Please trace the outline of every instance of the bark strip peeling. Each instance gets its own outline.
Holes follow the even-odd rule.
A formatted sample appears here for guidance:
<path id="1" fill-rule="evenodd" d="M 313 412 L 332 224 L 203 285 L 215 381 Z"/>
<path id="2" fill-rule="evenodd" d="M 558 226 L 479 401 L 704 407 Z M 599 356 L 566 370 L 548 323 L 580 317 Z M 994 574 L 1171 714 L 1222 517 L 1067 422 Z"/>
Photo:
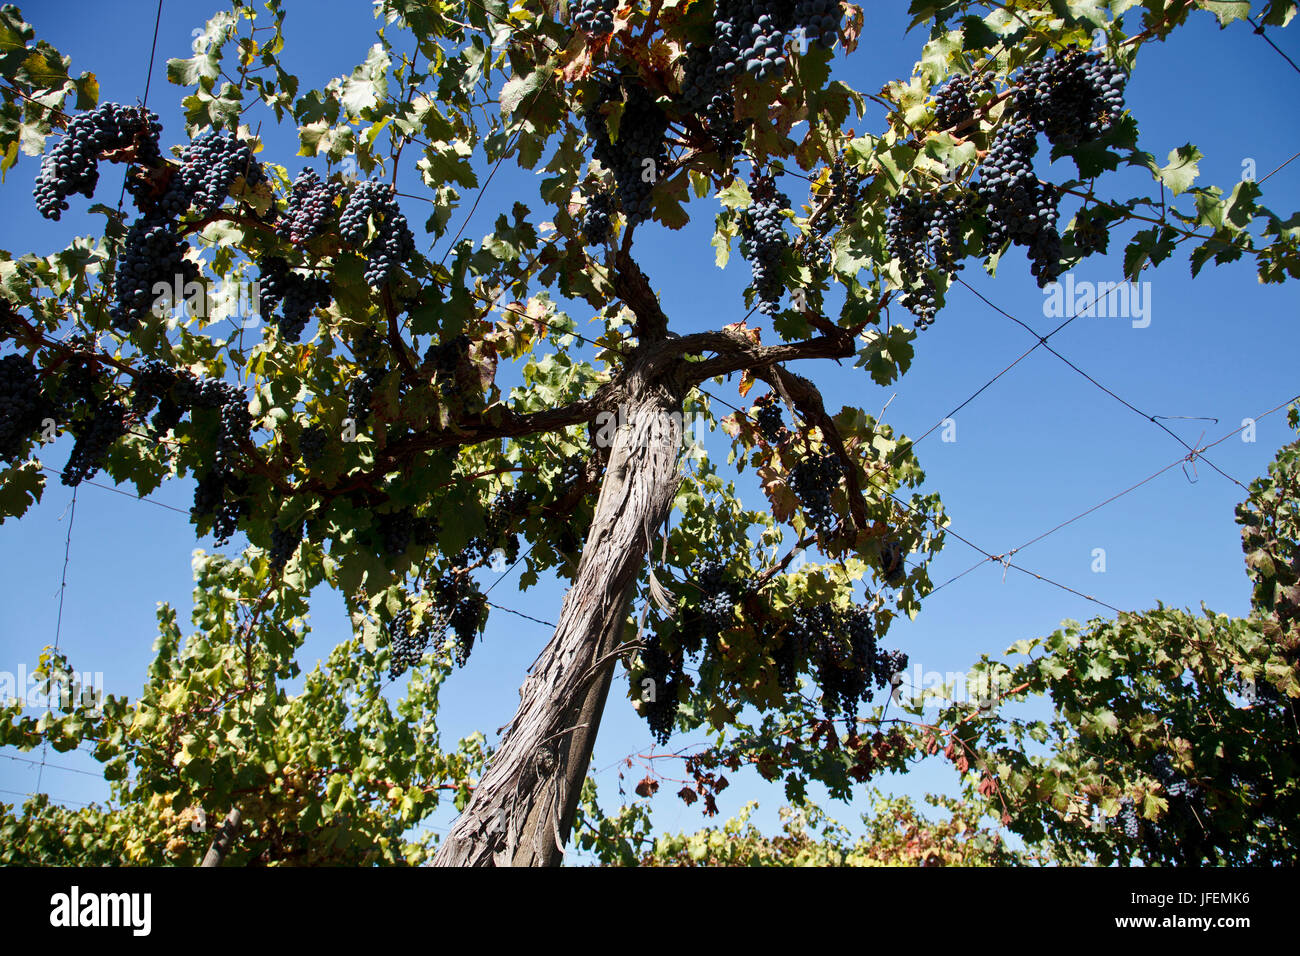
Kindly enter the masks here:
<path id="1" fill-rule="evenodd" d="M 520 691 L 521 703 L 474 794 L 435 856 L 435 866 L 559 865 L 614 669 L 613 649 L 621 636 L 631 594 L 649 547 L 646 529 L 662 526 L 679 486 L 684 385 L 652 371 L 647 362 L 630 373 L 624 392 L 627 413 L 613 443 L 601 491 L 574 581 L 565 598 L 557 630 L 533 666 Z"/>

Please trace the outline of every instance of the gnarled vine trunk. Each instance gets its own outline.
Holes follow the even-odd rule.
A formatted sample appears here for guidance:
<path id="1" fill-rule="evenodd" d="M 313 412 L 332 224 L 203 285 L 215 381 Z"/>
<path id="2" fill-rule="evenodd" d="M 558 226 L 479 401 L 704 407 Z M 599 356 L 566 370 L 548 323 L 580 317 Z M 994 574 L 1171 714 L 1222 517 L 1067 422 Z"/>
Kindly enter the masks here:
<path id="1" fill-rule="evenodd" d="M 470 802 L 435 855 L 435 866 L 557 865 L 561 860 L 607 696 L 632 592 L 650 543 L 651 530 L 663 524 L 680 483 L 678 460 L 682 442 L 681 412 L 684 388 L 642 367 L 631 372 L 623 392 L 623 421 L 613 442 L 596 509 L 573 583 L 565 598 L 555 634 L 535 662 L 520 691 L 521 703 Z"/>

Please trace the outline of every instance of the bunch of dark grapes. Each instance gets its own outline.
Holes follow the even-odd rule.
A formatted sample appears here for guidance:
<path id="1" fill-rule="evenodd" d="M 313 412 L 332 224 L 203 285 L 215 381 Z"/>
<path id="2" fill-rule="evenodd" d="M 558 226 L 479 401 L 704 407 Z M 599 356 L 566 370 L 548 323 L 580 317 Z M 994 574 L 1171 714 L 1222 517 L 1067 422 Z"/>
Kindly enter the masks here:
<path id="1" fill-rule="evenodd" d="M 777 664 L 779 685 L 784 693 L 792 693 L 797 691 L 799 670 L 819 636 L 808 616 L 804 613 L 802 608 L 795 608 L 789 620 L 784 623 L 778 634 L 774 635 L 775 645 L 773 651 L 773 656 Z"/>
<path id="2" fill-rule="evenodd" d="M 515 531 L 525 515 L 530 499 L 521 489 L 512 488 L 496 496 L 485 515 L 485 535 L 473 540 L 467 550 L 480 560 L 487 561 L 499 548 L 507 562 L 513 563 L 518 557 L 520 548 L 519 540 Z"/>
<path id="3" fill-rule="evenodd" d="M 960 261 L 963 227 L 970 210 L 969 197 L 965 191 L 938 195 L 925 195 L 909 188 L 898 194 L 891 203 L 886 215 L 886 248 L 891 257 L 899 261 L 902 274 L 909 284 L 902 297 L 902 304 L 916 315 L 918 327 L 924 328 L 933 321 L 937 308 L 937 291 L 928 270 L 934 268 L 950 273 L 961 270 Z"/>
<path id="4" fill-rule="evenodd" d="M 268 556 L 271 568 L 276 571 L 282 570 L 293 556 L 302 540 L 304 535 L 305 523 L 301 520 L 287 528 L 275 527 L 271 533 L 271 542 Z"/>
<path id="5" fill-rule="evenodd" d="M 192 376 L 183 376 L 172 391 L 179 405 L 186 408 L 217 410 L 216 438 L 211 459 L 199 474 L 192 511 L 195 518 L 213 517 L 212 533 L 218 544 L 224 544 L 234 534 L 240 517 L 247 513 L 248 506 L 243 497 L 247 482 L 237 473 L 240 446 L 248 441 L 252 427 L 252 417 L 249 411 L 246 393 L 235 385 L 217 379 L 198 379 Z"/>
<path id="6" fill-rule="evenodd" d="M 830 258 L 833 248 L 825 235 L 816 231 L 810 231 L 803 236 L 799 249 L 805 262 L 812 264 L 822 263 Z"/>
<path id="7" fill-rule="evenodd" d="M 687 111 L 698 116 L 705 131 L 716 146 L 723 159 L 729 163 L 740 150 L 743 138 L 740 124 L 735 121 L 735 98 L 727 86 L 727 75 L 719 69 L 716 47 L 697 45 L 690 48 L 684 70 L 681 100 Z"/>
<path id="8" fill-rule="evenodd" d="M 376 180 L 368 180 L 357 184 L 339 220 L 339 235 L 344 242 L 359 248 L 369 235 L 370 224 L 373 223 L 375 234 L 364 247 L 367 262 L 364 275 L 368 286 L 379 287 L 386 283 L 401 265 L 415 253 L 415 241 L 405 216 L 400 210 L 392 185 Z"/>
<path id="9" fill-rule="evenodd" d="M 258 260 L 260 275 L 258 288 L 260 297 L 259 310 L 263 317 L 273 315 L 278 306 L 281 311 L 274 321 L 281 337 L 290 342 L 298 341 L 314 310 L 328 304 L 331 300 L 329 280 L 324 276 L 300 274 L 292 270 L 286 260 L 272 255 Z"/>
<path id="10" fill-rule="evenodd" d="M 1100 253 L 1104 254 L 1107 250 L 1109 241 L 1109 231 L 1105 212 L 1102 207 L 1081 208 L 1076 214 L 1070 233 L 1076 249 L 1080 254 L 1085 256 Z"/>
<path id="11" fill-rule="evenodd" d="M 989 223 L 988 248 L 994 251 L 1007 241 L 1028 248 L 1032 271 L 1041 288 L 1054 281 L 1060 274 L 1061 243 L 1057 227 L 1059 198 L 1054 187 L 1040 182 L 1033 170 L 1033 158 L 1037 150 L 1036 130 L 1032 121 L 1026 116 L 1016 115 L 998 132 L 980 169 L 980 181 L 977 188 L 980 199 L 986 205 Z"/>
<path id="12" fill-rule="evenodd" d="M 151 421 L 158 434 L 164 434 L 178 424 L 188 407 L 179 401 L 175 392 L 178 385 L 183 379 L 187 381 L 186 390 L 192 390 L 194 378 L 190 372 L 176 369 L 164 362 L 157 360 L 148 360 L 140 366 L 133 381 L 132 411 L 140 421 L 157 406 L 158 410 Z"/>
<path id="13" fill-rule="evenodd" d="M 158 404 L 159 400 L 169 396 L 177 380 L 177 370 L 161 360 L 147 360 L 140 365 L 132 381 L 133 394 L 132 401 L 132 409 L 137 417 L 144 417 Z"/>
<path id="14" fill-rule="evenodd" d="M 30 360 L 18 355 L 9 355 L 0 359 L 0 460 L 10 465 L 17 460 L 28 440 L 39 431 L 43 422 L 53 414 L 53 406 L 42 393 L 39 372 Z"/>
<path id="15" fill-rule="evenodd" d="M 569 0 L 568 9 L 571 22 L 575 29 L 594 37 L 607 36 L 614 31 L 614 13 L 618 6 L 618 0 Z"/>
<path id="16" fill-rule="evenodd" d="M 1161 849 L 1169 856 L 1181 863 L 1189 865 L 1206 858 L 1215 859 L 1216 851 L 1207 837 L 1206 825 L 1211 817 L 1211 809 L 1206 803 L 1204 791 L 1186 778 L 1174 768 L 1168 753 L 1162 751 L 1152 759 L 1151 768 L 1168 800 L 1168 807 L 1158 824 L 1150 826 L 1146 835 L 1148 846 Z"/>
<path id="17" fill-rule="evenodd" d="M 117 401 L 110 399 L 97 404 L 89 418 L 75 422 L 69 426 L 75 438 L 74 447 L 60 477 L 64 485 L 75 487 L 98 472 L 105 462 L 112 446 L 127 430 L 127 409 Z"/>
<path id="18" fill-rule="evenodd" d="M 975 117 L 978 106 L 978 94 L 991 92 L 994 86 L 989 78 L 966 75 L 957 75 L 948 80 L 940 89 L 936 95 L 933 126 L 937 130 L 949 130 L 971 122 Z"/>
<path id="19" fill-rule="evenodd" d="M 709 45 L 698 44 L 690 47 L 687 54 L 680 96 L 682 104 L 691 112 L 702 113 L 706 108 L 715 94 L 721 89 L 718 71 L 715 64 L 713 50 Z"/>
<path id="20" fill-rule="evenodd" d="M 794 8 L 794 21 L 797 28 L 802 28 L 809 44 L 816 44 L 828 49 L 832 47 L 838 35 L 842 14 L 838 0 L 796 0 Z"/>
<path id="21" fill-rule="evenodd" d="M 311 466 L 323 456 L 328 444 L 328 437 L 324 427 L 313 425 L 303 429 L 299 439 L 299 453 L 304 462 Z"/>
<path id="22" fill-rule="evenodd" d="M 1054 57 L 1034 62 L 1025 67 L 1018 81 L 1015 104 L 1017 112 L 1028 119 L 1056 146 L 1071 148 L 1100 137 L 1110 130 L 1124 110 L 1124 93 L 1127 77 L 1121 67 L 1097 54 L 1087 54 L 1072 46 Z"/>
<path id="23" fill-rule="evenodd" d="M 924 195 L 913 190 L 904 190 L 891 202 L 886 219 L 886 247 L 891 256 L 898 259 L 906 271 L 918 273 L 930 267 L 951 271 L 959 268 L 963 222 L 966 215 L 965 195 Z"/>
<path id="24" fill-rule="evenodd" d="M 892 677 L 894 672 L 894 661 L 891 655 L 878 653 L 872 615 L 866 606 L 855 605 L 840 614 L 838 624 L 849 647 L 853 669 L 863 675 L 863 685 L 859 690 L 859 699 L 867 703 L 871 698 L 870 681 L 874 680 L 878 687 L 883 687 Z"/>
<path id="25" fill-rule="evenodd" d="M 602 82 L 584 104 L 584 120 L 587 133 L 593 143 L 593 154 L 614 175 L 616 200 L 630 226 L 649 218 L 652 210 L 651 193 L 667 161 L 666 131 L 669 119 L 643 83 L 629 83 L 617 143 L 611 140 L 605 118 L 599 109 L 602 105 L 620 98 L 619 85 Z"/>
<path id="26" fill-rule="evenodd" d="M 775 393 L 770 393 L 758 401 L 754 420 L 760 433 L 767 442 L 774 444 L 778 443 L 785 437 L 786 432 L 781 405 Z"/>
<path id="27" fill-rule="evenodd" d="M 901 681 L 901 675 L 906 671 L 909 661 L 908 655 L 901 650 L 878 652 L 874 667 L 874 672 L 876 684 L 880 689 L 893 684 L 896 680 Z"/>
<path id="28" fill-rule="evenodd" d="M 469 354 L 470 340 L 467 334 L 461 333 L 443 342 L 429 346 L 423 357 L 423 365 L 431 371 L 441 394 L 448 399 L 456 399 L 462 396 L 461 370 L 470 366 Z"/>
<path id="29" fill-rule="evenodd" d="M 798 461 L 791 470 L 791 486 L 811 524 L 818 531 L 828 533 L 833 530 L 837 522 L 831 498 L 843 475 L 843 465 L 836 454 L 815 454 L 809 453 Z"/>
<path id="30" fill-rule="evenodd" d="M 432 619 L 426 618 L 418 628 L 414 624 L 414 615 L 410 609 L 402 608 L 387 625 L 390 639 L 390 655 L 389 678 L 394 681 L 409 668 L 419 664 L 431 643 L 442 640 L 447 625 L 440 615 L 435 615 Z"/>
<path id="31" fill-rule="evenodd" d="M 743 255 L 750 262 L 753 283 L 759 302 L 759 310 L 766 315 L 775 315 L 780 309 L 780 301 L 784 286 L 781 276 L 781 259 L 789 245 L 789 238 L 785 230 L 782 212 L 789 204 L 788 196 L 777 191 L 774 180 L 771 176 L 759 174 L 756 168 L 751 175 L 750 191 L 753 202 L 746 211 L 742 222 L 740 247 Z"/>
<path id="32" fill-rule="evenodd" d="M 743 142 L 743 132 L 741 124 L 735 119 L 735 101 L 732 92 L 722 90 L 712 96 L 700 114 L 705 131 L 713 142 L 723 160 L 729 164 L 741 150 Z"/>
<path id="33" fill-rule="evenodd" d="M 684 678 L 683 662 L 679 657 L 675 659 L 664 650 L 657 635 L 652 633 L 647 636 L 640 658 L 642 678 L 653 682 L 649 688 L 651 699 L 647 700 L 643 694 L 640 703 L 640 714 L 647 720 L 652 735 L 657 742 L 664 745 L 671 736 L 674 722 L 679 708 L 678 693 Z"/>
<path id="34" fill-rule="evenodd" d="M 405 554 L 411 543 L 414 529 L 414 513 L 408 509 L 378 515 L 376 520 L 377 528 L 384 551 L 392 557 L 400 557 Z"/>
<path id="35" fill-rule="evenodd" d="M 435 604 L 441 617 L 455 634 L 457 642 L 457 664 L 462 667 L 467 662 L 484 619 L 487 606 L 487 598 L 464 575 L 453 572 L 443 575 L 435 584 L 433 590 Z"/>
<path id="36" fill-rule="evenodd" d="M 229 132 L 208 128 L 197 135 L 182 151 L 180 176 L 184 177 L 184 187 L 190 192 L 192 204 L 203 216 L 212 213 L 222 205 L 237 177 L 242 175 L 250 187 L 259 184 L 265 176 L 260 164 L 256 161 L 248 144 Z"/>
<path id="37" fill-rule="evenodd" d="M 751 2 L 720 3 L 719 7 L 729 7 L 738 15 L 739 41 L 736 54 L 744 69 L 759 81 L 783 72 L 788 65 L 785 49 L 787 40 L 786 31 L 789 27 L 788 5 L 762 0 Z"/>
<path id="38" fill-rule="evenodd" d="M 845 160 L 841 158 L 836 160 L 831 167 L 828 179 L 830 194 L 828 203 L 823 213 L 823 223 L 827 225 L 835 223 L 843 224 L 856 220 L 858 212 L 861 184 L 861 175 L 855 170 L 850 169 Z"/>
<path id="39" fill-rule="evenodd" d="M 217 440 L 214 448 L 213 465 L 220 470 L 231 471 L 238 453 L 239 447 L 248 440 L 252 429 L 252 417 L 249 411 L 246 393 L 237 386 L 220 380 L 204 379 L 201 386 L 199 405 L 207 407 L 216 407 L 218 411 L 218 423 Z"/>
<path id="40" fill-rule="evenodd" d="M 870 699 L 871 665 L 874 661 L 874 639 L 871 648 L 854 648 L 844 626 L 844 617 L 831 604 L 820 604 L 799 608 L 796 613 L 803 618 L 802 629 L 813 637 L 810 656 L 822 694 L 823 711 L 829 720 L 840 714 L 856 716 L 858 702 L 864 698 Z M 870 651 L 870 656 L 864 669 L 857 666 L 860 653 Z"/>
<path id="41" fill-rule="evenodd" d="M 56 221 L 69 206 L 65 198 L 78 193 L 91 198 L 98 181 L 98 162 L 103 154 L 129 149 L 134 151 L 132 158 L 144 164 L 154 164 L 159 156 L 157 139 L 162 129 L 156 114 L 142 107 L 107 103 L 72 118 L 63 137 L 44 154 L 34 190 L 35 203 L 41 215 Z"/>
<path id="42" fill-rule="evenodd" d="M 809 43 L 829 48 L 834 43 L 842 17 L 841 7 L 833 0 L 798 0 L 792 3 L 787 0 L 718 0 L 715 10 L 715 29 L 710 49 L 712 66 L 721 79 L 727 79 L 743 71 L 760 81 L 784 72 L 789 62 L 785 51 L 792 34 L 799 30 Z"/>
<path id="43" fill-rule="evenodd" d="M 587 201 L 581 227 L 584 240 L 587 245 L 601 245 L 612 236 L 611 215 L 613 211 L 613 204 L 608 194 L 600 192 L 591 196 Z"/>
<path id="44" fill-rule="evenodd" d="M 306 168 L 293 180 L 289 201 L 277 229 L 278 234 L 295 245 L 300 244 L 321 233 L 334 210 L 334 202 L 344 191 L 343 184 L 323 182 L 314 170 Z"/>
<path id="45" fill-rule="evenodd" d="M 471 588 L 461 596 L 448 614 L 448 626 L 456 636 L 457 644 L 457 664 L 462 667 L 468 660 L 484 618 L 487 602 L 486 597 L 476 589 Z"/>
<path id="46" fill-rule="evenodd" d="M 385 373 L 383 368 L 372 368 L 367 370 L 354 381 L 349 400 L 349 406 L 348 417 L 358 426 L 364 425 L 370 413 L 374 392 L 383 378 Z"/>
<path id="47" fill-rule="evenodd" d="M 185 257 L 190 247 L 177 231 L 176 222 L 148 213 L 136 220 L 129 229 L 119 254 L 113 284 L 116 300 L 111 310 L 114 323 L 119 329 L 128 330 L 152 314 L 155 304 L 174 303 L 174 290 L 183 288 L 200 277 L 196 264 Z M 161 285 L 167 290 L 160 295 L 154 289 Z"/>
<path id="48" fill-rule="evenodd" d="M 1125 838 L 1131 841 L 1137 840 L 1140 834 L 1140 824 L 1134 801 L 1128 797 L 1124 797 L 1121 801 L 1117 819 L 1122 827 Z"/>
<path id="49" fill-rule="evenodd" d="M 714 560 L 705 560 L 697 563 L 691 573 L 691 578 L 702 593 L 698 608 L 704 623 L 714 635 L 730 626 L 734 619 L 734 608 L 737 596 L 736 589 L 728 579 L 725 564 Z"/>
<path id="50" fill-rule="evenodd" d="M 797 688 L 798 673 L 807 661 L 811 666 L 822 691 L 823 710 L 828 718 L 856 716 L 859 703 L 870 703 L 876 689 L 888 686 L 907 665 L 907 656 L 897 651 L 879 651 L 871 611 L 861 604 L 840 610 L 828 603 L 796 606 L 777 631 L 767 636 L 772 645 L 778 672 L 778 683 L 784 692 L 793 693 Z"/>

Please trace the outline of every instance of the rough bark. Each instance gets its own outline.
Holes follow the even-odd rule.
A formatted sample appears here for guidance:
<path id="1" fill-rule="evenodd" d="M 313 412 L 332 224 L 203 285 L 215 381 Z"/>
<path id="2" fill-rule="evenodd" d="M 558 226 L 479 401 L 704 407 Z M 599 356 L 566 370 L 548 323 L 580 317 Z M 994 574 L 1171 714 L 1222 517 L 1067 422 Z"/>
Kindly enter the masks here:
<path id="1" fill-rule="evenodd" d="M 684 386 L 656 362 L 646 361 L 629 374 L 623 394 L 625 416 L 612 445 L 599 499 L 573 584 L 565 598 L 556 632 L 536 661 L 520 691 L 521 703 L 471 800 L 436 854 L 435 866 L 557 865 L 561 860 L 611 680 L 630 597 L 649 546 L 651 530 L 663 524 L 680 483 L 681 415 Z"/>
<path id="2" fill-rule="evenodd" d="M 232 808 L 223 822 L 219 827 L 211 845 L 199 867 L 217 867 L 221 865 L 238 836 L 242 821 L 240 812 L 238 808 Z"/>

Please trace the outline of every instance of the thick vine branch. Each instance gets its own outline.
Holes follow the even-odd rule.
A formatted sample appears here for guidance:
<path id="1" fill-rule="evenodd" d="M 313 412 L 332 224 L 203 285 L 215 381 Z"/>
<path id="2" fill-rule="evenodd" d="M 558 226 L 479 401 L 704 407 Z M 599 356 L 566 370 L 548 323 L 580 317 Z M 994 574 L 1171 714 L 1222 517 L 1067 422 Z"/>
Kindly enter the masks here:
<path id="1" fill-rule="evenodd" d="M 709 352 L 718 353 L 715 357 L 691 364 L 685 369 L 686 380 L 694 385 L 714 377 L 744 370 L 758 371 L 788 361 L 817 358 L 849 358 L 855 354 L 853 332 L 847 329 L 838 330 L 834 335 L 824 335 L 798 342 L 771 346 L 759 346 L 742 331 L 737 329 L 706 332 L 666 340 L 658 346 L 661 354 L 656 354 L 656 359 Z"/>

